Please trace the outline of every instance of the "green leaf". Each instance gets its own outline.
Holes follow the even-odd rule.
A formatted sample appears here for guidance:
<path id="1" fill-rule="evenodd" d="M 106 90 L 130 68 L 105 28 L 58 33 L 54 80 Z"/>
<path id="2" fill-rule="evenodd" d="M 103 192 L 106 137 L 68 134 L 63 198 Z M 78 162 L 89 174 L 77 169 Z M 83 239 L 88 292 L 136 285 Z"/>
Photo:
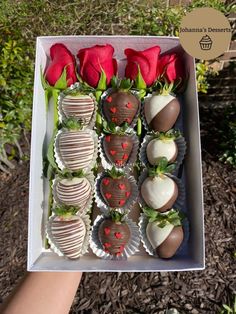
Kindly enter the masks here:
<path id="1" fill-rule="evenodd" d="M 119 80 L 117 76 L 113 76 L 111 79 L 111 85 L 113 89 L 117 89 L 119 82 Z"/>
<path id="2" fill-rule="evenodd" d="M 101 73 L 97 88 L 97 89 L 101 91 L 105 91 L 107 89 L 107 85 L 106 82 L 107 78 L 105 73 L 103 69 L 102 68 L 101 66 Z"/>
<path id="3" fill-rule="evenodd" d="M 120 80 L 118 88 L 120 89 L 118 90 L 129 91 L 131 89 L 132 85 L 132 83 L 130 79 L 124 79 Z"/>
<path id="4" fill-rule="evenodd" d="M 62 90 L 67 88 L 67 81 L 66 76 L 67 78 L 67 73 L 66 69 L 68 65 L 67 64 L 64 68 L 62 73 L 60 77 L 55 84 L 54 87 L 56 89 Z"/>
<path id="5" fill-rule="evenodd" d="M 100 90 L 96 90 L 95 95 L 95 99 L 96 97 L 97 102 L 99 102 L 102 94 L 104 92 Z"/>
<path id="6" fill-rule="evenodd" d="M 76 207 L 64 205 L 60 205 L 56 206 L 56 207 L 52 209 L 55 214 L 60 217 L 66 218 L 70 218 L 72 216 L 76 215 L 77 211 L 78 213 L 79 207 Z"/>
<path id="7" fill-rule="evenodd" d="M 126 213 L 121 213 L 115 210 L 110 210 L 110 215 L 113 222 L 118 223 L 123 221 L 126 215 Z"/>
<path id="8" fill-rule="evenodd" d="M 141 90 L 145 90 L 147 86 L 146 83 L 143 78 L 141 72 L 139 65 L 138 66 L 138 72 L 137 76 L 135 80 L 135 85 L 137 89 Z"/>
<path id="9" fill-rule="evenodd" d="M 83 124 L 75 118 L 73 117 L 63 120 L 62 124 L 62 128 L 63 127 L 69 130 L 81 130 L 83 128 Z"/>
<path id="10" fill-rule="evenodd" d="M 41 65 L 40 67 L 40 72 L 41 82 L 44 90 L 45 90 L 51 87 L 46 80 L 43 74 L 43 70 Z"/>
<path id="11" fill-rule="evenodd" d="M 54 151 L 54 144 L 56 135 L 58 131 L 57 130 L 56 128 L 54 131 L 48 147 L 47 155 L 47 159 L 51 166 L 58 171 L 59 171 L 58 167 L 55 160 Z"/>
<path id="12" fill-rule="evenodd" d="M 123 170 L 118 170 L 113 166 L 111 170 L 107 170 L 106 173 L 111 177 L 115 179 L 118 178 L 123 177 L 125 174 Z"/>

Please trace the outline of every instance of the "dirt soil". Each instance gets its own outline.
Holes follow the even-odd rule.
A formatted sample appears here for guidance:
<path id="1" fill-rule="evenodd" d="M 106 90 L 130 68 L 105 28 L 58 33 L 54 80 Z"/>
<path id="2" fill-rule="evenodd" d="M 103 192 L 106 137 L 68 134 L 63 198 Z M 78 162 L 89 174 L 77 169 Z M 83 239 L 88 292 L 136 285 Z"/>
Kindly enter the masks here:
<path id="1" fill-rule="evenodd" d="M 83 275 L 83 279 L 73 303 L 71 313 L 159 313 L 164 313 L 165 309 L 176 308 L 182 313 L 204 313 L 211 314 L 219 313 L 223 303 L 227 304 L 231 303 L 236 289 L 235 240 L 236 171 L 218 161 L 216 154 L 218 140 L 215 136 L 214 130 L 217 126 L 217 117 L 209 107 L 201 106 L 202 137 L 205 216 L 206 256 L 206 269 L 202 271 L 165 273 L 87 273 Z M 9 175 L 0 174 L 0 215 L 1 219 L 0 238 L 1 249 L 0 254 L 0 271 L 1 301 L 9 294 L 26 271 L 27 227 L 29 162 L 25 162 Z"/>

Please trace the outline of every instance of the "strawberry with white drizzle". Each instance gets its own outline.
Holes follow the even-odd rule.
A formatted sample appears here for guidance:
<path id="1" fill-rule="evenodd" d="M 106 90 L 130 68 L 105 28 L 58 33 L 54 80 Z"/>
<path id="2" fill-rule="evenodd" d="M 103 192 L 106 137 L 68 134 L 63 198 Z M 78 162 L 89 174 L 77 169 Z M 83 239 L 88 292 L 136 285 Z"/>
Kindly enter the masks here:
<path id="1" fill-rule="evenodd" d="M 53 219 L 49 225 L 50 230 L 48 232 L 51 236 L 51 240 L 60 251 L 64 255 L 70 259 L 76 259 L 80 257 L 86 233 L 86 227 L 84 222 L 81 217 L 75 215 L 78 210 L 78 208 L 69 207 L 65 206 L 59 206 L 53 209 L 56 215 Z"/>

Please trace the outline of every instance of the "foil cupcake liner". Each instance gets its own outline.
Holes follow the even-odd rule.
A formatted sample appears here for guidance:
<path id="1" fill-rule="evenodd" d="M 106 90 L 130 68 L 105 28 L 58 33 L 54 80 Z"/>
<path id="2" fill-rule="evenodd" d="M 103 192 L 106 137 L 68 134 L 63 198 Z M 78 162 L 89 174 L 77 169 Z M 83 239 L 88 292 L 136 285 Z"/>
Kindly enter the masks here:
<path id="1" fill-rule="evenodd" d="M 136 126 L 138 118 L 139 118 L 139 115 L 141 107 L 141 101 L 138 97 L 138 95 L 137 91 L 130 89 L 132 90 L 129 90 L 135 97 L 139 99 L 140 103 L 139 109 L 138 110 L 132 122 L 129 127 L 132 128 L 134 128 Z M 101 103 L 101 110 L 102 116 L 104 120 L 107 120 L 104 114 L 103 109 L 104 102 L 107 96 L 111 95 L 110 94 L 113 90 L 113 88 L 110 88 L 106 90 L 101 96 L 100 105 Z"/>
<path id="2" fill-rule="evenodd" d="M 147 146 L 151 140 L 155 138 L 152 134 L 147 134 L 144 138 L 142 143 L 141 146 L 139 154 L 139 158 L 142 164 L 142 166 L 147 167 L 151 167 L 154 166 L 150 164 L 148 160 L 146 150 L 147 152 Z M 186 142 L 183 136 L 180 137 L 174 140 L 177 146 L 178 150 L 178 154 L 175 162 L 176 166 L 175 170 L 172 172 L 177 172 L 177 171 L 182 163 L 183 162 L 186 151 Z"/>
<path id="3" fill-rule="evenodd" d="M 165 174 L 169 177 L 174 180 L 178 187 L 178 197 L 172 207 L 177 208 L 181 208 L 183 205 L 185 201 L 185 188 L 181 180 L 175 176 L 170 174 Z M 139 178 L 138 185 L 139 192 L 140 190 L 141 192 L 141 186 L 144 181 L 148 176 L 148 170 L 146 169 L 144 169 Z M 143 198 L 142 197 L 141 193 L 140 191 L 139 197 L 139 205 L 142 207 L 146 206 L 146 204 Z"/>
<path id="4" fill-rule="evenodd" d="M 91 192 L 89 197 L 84 207 L 77 210 L 79 211 L 75 214 L 80 214 L 87 213 L 91 211 L 94 195 L 94 180 L 95 180 L 94 176 L 92 172 L 88 172 L 83 176 L 87 178 L 91 186 Z M 60 181 L 64 179 L 65 178 L 61 178 L 58 176 L 56 176 L 52 183 L 53 202 L 53 206 L 56 206 L 57 204 L 61 205 L 63 204 L 67 205 L 63 202 L 58 199 L 56 189 L 56 184 Z"/>
<path id="5" fill-rule="evenodd" d="M 50 247 L 50 249 L 58 255 L 67 259 L 71 260 L 71 259 L 64 255 L 60 250 L 56 242 L 54 241 L 53 236 L 51 232 L 51 226 L 52 222 L 57 216 L 54 214 L 50 216 L 48 221 L 46 225 L 46 237 L 48 240 Z M 89 216 L 85 214 L 78 214 L 80 215 L 75 215 L 81 218 L 85 224 L 86 229 L 86 233 L 84 239 L 82 247 L 80 254 L 78 258 L 84 255 L 88 252 L 90 238 L 91 236 L 91 221 Z"/>
<path id="6" fill-rule="evenodd" d="M 90 134 L 91 134 L 94 141 L 94 150 L 93 157 L 91 161 L 87 167 L 80 169 L 77 170 L 82 170 L 85 172 L 89 172 L 96 164 L 96 162 L 98 154 L 98 137 L 95 131 L 94 130 L 86 129 L 82 131 L 85 132 L 85 131 Z M 70 170 L 68 167 L 67 169 L 63 162 L 60 158 L 58 151 L 58 138 L 61 133 L 67 129 L 61 129 L 61 131 L 60 129 L 55 137 L 54 144 L 54 154 L 55 160 L 57 164 L 59 169 L 62 170 L 66 169 Z"/>
<path id="7" fill-rule="evenodd" d="M 139 139 L 137 135 L 134 132 L 129 135 L 131 136 L 133 143 L 133 148 L 131 152 L 130 156 L 127 163 L 124 166 L 120 167 L 110 161 L 107 157 L 105 152 L 103 148 L 103 142 L 105 138 L 105 137 L 107 135 L 103 134 L 99 137 L 98 146 L 98 150 L 101 160 L 102 167 L 106 170 L 111 170 L 114 166 L 116 170 L 125 170 L 130 172 L 133 168 L 138 157 L 139 143 Z"/>
<path id="8" fill-rule="evenodd" d="M 62 109 L 62 102 L 65 96 L 71 91 L 78 90 L 79 92 L 79 83 L 76 83 L 72 85 L 67 89 L 59 94 L 58 101 L 58 111 L 59 121 L 61 124 L 64 120 L 68 119 L 65 115 Z M 94 101 L 94 111 L 91 118 L 89 123 L 85 127 L 84 125 L 83 130 L 86 129 L 93 129 L 95 125 L 97 109 L 98 109 L 98 104 L 94 96 L 91 92 L 87 94 L 85 94 L 91 97 Z M 79 122 L 82 122 L 82 120 L 75 117 Z"/>
<path id="9" fill-rule="evenodd" d="M 123 207 L 116 208 L 116 210 L 117 210 L 122 213 L 128 211 L 126 212 L 130 212 L 137 201 L 139 194 L 139 192 L 136 181 L 134 177 L 130 175 L 124 175 L 129 181 L 131 184 L 132 193 L 126 203 Z M 98 207 L 101 211 L 103 213 L 107 213 L 111 207 L 108 206 L 104 200 L 102 195 L 100 191 L 100 185 L 102 181 L 102 179 L 107 175 L 103 172 L 97 176 L 95 183 L 95 201 Z"/>
<path id="10" fill-rule="evenodd" d="M 98 236 L 99 227 L 104 220 L 108 217 L 110 216 L 107 215 L 98 215 L 95 220 L 92 228 L 92 232 L 90 240 L 90 246 L 94 254 L 100 258 L 108 260 L 125 260 L 136 253 L 139 249 L 140 240 L 139 233 L 139 229 L 137 225 L 130 219 L 126 217 L 125 220 L 129 228 L 131 233 L 131 237 L 123 252 L 120 256 L 114 256 L 104 252 L 103 248 Z"/>
<path id="11" fill-rule="evenodd" d="M 139 218 L 139 223 L 138 223 L 141 241 L 146 252 L 150 255 L 159 258 L 159 257 L 155 250 L 152 246 L 147 237 L 146 230 L 148 223 L 149 223 L 148 218 L 144 213 L 142 213 Z M 184 253 L 187 249 L 187 246 L 189 238 L 189 224 L 188 219 L 184 219 L 182 226 L 183 227 L 184 237 L 183 241 L 180 246 L 176 252 L 174 256 L 184 254 Z"/>

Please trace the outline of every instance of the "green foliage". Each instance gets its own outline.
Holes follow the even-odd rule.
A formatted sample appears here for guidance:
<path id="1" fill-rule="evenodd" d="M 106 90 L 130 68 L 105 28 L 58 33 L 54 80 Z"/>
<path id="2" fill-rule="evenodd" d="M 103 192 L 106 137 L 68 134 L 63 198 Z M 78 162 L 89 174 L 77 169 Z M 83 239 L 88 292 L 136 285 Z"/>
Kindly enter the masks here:
<path id="1" fill-rule="evenodd" d="M 158 162 L 158 165 L 155 167 L 149 168 L 149 176 L 153 177 L 158 176 L 163 174 L 172 173 L 175 169 L 176 166 L 175 163 L 170 163 L 169 165 L 167 158 L 165 157 L 161 157 Z"/>
<path id="2" fill-rule="evenodd" d="M 236 314 L 236 296 L 234 296 L 234 300 L 231 306 L 231 303 L 230 305 L 224 304 L 222 305 L 222 309 L 219 314 Z"/>
<path id="3" fill-rule="evenodd" d="M 144 214 L 149 218 L 149 222 L 157 222 L 159 227 L 163 229 L 166 225 L 171 224 L 175 226 L 181 226 L 183 221 L 185 217 L 185 215 L 177 210 L 172 209 L 165 213 L 160 213 L 157 211 L 153 210 L 153 209 L 148 207 L 144 207 L 143 210 Z"/>
<path id="4" fill-rule="evenodd" d="M 33 63 L 30 58 L 30 51 L 20 39 L 12 39 L 7 33 L 5 39 L 0 40 L 0 154 L 6 155 L 5 148 L 6 144 L 16 145 L 17 148 L 19 148 L 18 140 L 23 130 L 30 130 L 31 126 L 31 112 L 32 102 L 33 80 Z M 10 152 L 9 158 L 14 157 Z"/>
<path id="5" fill-rule="evenodd" d="M 233 104 L 225 110 L 225 117 L 221 124 L 222 124 L 220 129 L 219 131 L 221 134 L 221 149 L 223 150 L 223 154 L 220 158 L 220 160 L 233 166 L 234 167 L 236 167 L 236 104 Z"/>
<path id="6" fill-rule="evenodd" d="M 207 91 L 209 87 L 208 79 L 210 76 L 214 76 L 218 75 L 218 72 L 212 69 L 212 68 L 207 61 L 199 61 L 196 66 L 196 70 L 197 86 L 198 92 L 205 93 L 207 93 Z"/>

